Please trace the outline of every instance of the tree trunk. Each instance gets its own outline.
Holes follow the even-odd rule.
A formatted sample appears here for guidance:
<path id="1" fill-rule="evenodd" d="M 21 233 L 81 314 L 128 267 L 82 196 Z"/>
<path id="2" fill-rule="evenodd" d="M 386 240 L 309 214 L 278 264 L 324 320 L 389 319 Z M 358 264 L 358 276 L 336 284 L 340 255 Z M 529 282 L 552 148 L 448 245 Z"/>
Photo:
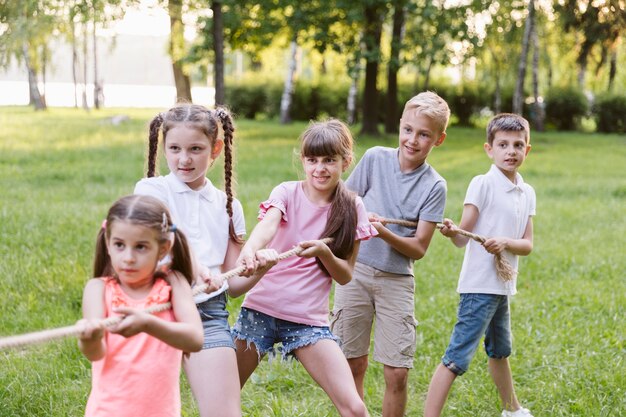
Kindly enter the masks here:
<path id="1" fill-rule="evenodd" d="M 365 9 L 365 22 L 364 39 L 366 47 L 366 57 L 365 80 L 363 99 L 363 119 L 361 133 L 372 135 L 378 135 L 378 96 L 377 83 L 378 65 L 380 54 L 380 43 L 381 39 L 383 18 L 382 13 L 376 6 L 367 6 Z"/>
<path id="2" fill-rule="evenodd" d="M 523 111 L 524 95 L 524 84 L 526 72 L 528 50 L 533 26 L 534 25 L 535 7 L 535 0 L 530 0 L 528 8 L 529 12 L 526 21 L 524 33 L 522 41 L 522 48 L 519 63 L 517 80 L 513 98 L 512 109 L 513 113 L 522 115 Z"/>
<path id="3" fill-rule="evenodd" d="M 221 105 L 225 104 L 224 64 L 224 37 L 223 30 L 222 7 L 222 1 L 214 0 L 211 7 L 213 12 L 213 24 L 212 28 L 213 32 L 213 45 L 215 57 L 214 69 L 215 105 Z"/>
<path id="4" fill-rule="evenodd" d="M 354 125 L 357 121 L 357 106 L 358 86 L 360 70 L 359 58 L 357 58 L 355 67 L 350 71 L 351 78 L 351 82 L 350 87 L 348 92 L 347 105 L 347 121 L 349 125 Z"/>
<path id="5" fill-rule="evenodd" d="M 616 48 L 612 50 L 610 59 L 610 63 L 609 78 L 607 91 L 612 92 L 617 70 L 617 48 Z"/>
<path id="6" fill-rule="evenodd" d="M 74 107 L 78 109 L 78 84 L 77 75 L 78 59 L 78 55 L 76 41 L 76 31 L 75 24 L 72 16 L 70 19 L 71 40 L 72 52 L 72 76 L 74 87 Z"/>
<path id="7" fill-rule="evenodd" d="M 47 72 L 47 48 L 45 44 L 42 48 L 41 52 L 42 60 L 41 58 L 42 72 L 42 90 L 41 95 L 42 101 L 45 107 L 47 107 L 46 96 L 47 76 L 46 78 Z"/>
<path id="8" fill-rule="evenodd" d="M 98 71 L 97 41 L 96 24 L 96 0 L 93 0 L 93 30 L 92 34 L 93 50 L 93 74 L 94 79 L 93 88 L 93 92 L 94 108 L 100 109 L 102 102 L 101 98 L 102 94 L 102 85 L 101 87 Z"/>
<path id="9" fill-rule="evenodd" d="M 398 94 L 397 73 L 400 67 L 400 55 L 403 32 L 405 10 L 404 9 L 404 0 L 398 0 L 394 2 L 394 9 L 390 60 L 388 66 L 388 70 L 387 95 L 386 99 L 387 103 L 385 118 L 385 133 L 397 133 L 399 124 L 398 105 Z"/>
<path id="10" fill-rule="evenodd" d="M 89 110 L 89 105 L 87 101 L 87 69 L 88 47 L 88 40 L 87 19 L 85 19 L 83 31 L 83 78 L 82 101 L 82 106 L 85 110 Z"/>
<path id="11" fill-rule="evenodd" d="M 290 49 L 288 70 L 285 79 L 284 87 L 280 107 L 280 124 L 286 124 L 291 121 L 290 114 L 290 110 L 292 98 L 295 87 L 296 60 L 297 44 L 297 35 L 294 35 L 294 39 L 290 42 Z"/>
<path id="12" fill-rule="evenodd" d="M 424 81 L 422 91 L 425 91 L 429 89 L 430 85 L 430 75 L 433 64 L 433 61 L 432 56 L 429 56 L 428 64 L 427 65 L 424 76 Z"/>
<path id="13" fill-rule="evenodd" d="M 543 104 L 539 102 L 539 49 L 539 43 L 537 29 L 537 25 L 534 23 L 532 33 L 533 50 L 532 71 L 533 97 L 534 97 L 532 117 L 532 122 L 535 130 L 540 131 L 544 131 L 544 116 Z"/>
<path id="14" fill-rule="evenodd" d="M 181 58 L 184 54 L 184 26 L 182 20 L 182 0 L 169 0 L 168 5 L 168 11 L 170 18 L 170 52 L 175 83 L 176 91 L 176 96 L 175 101 L 182 101 L 191 103 L 192 101 L 190 80 L 188 75 L 184 71 L 183 66 L 181 62 Z"/>
<path id="15" fill-rule="evenodd" d="M 501 112 L 502 104 L 501 87 L 501 83 L 499 71 L 496 71 L 495 78 L 494 104 L 494 113 L 497 114 Z"/>
<path id="16" fill-rule="evenodd" d="M 38 87 L 38 83 L 37 76 L 31 64 L 29 55 L 28 46 L 25 41 L 22 45 L 22 52 L 26 68 L 27 68 L 29 84 L 29 93 L 31 100 L 33 106 L 34 104 L 35 110 L 45 110 L 46 106 L 43 100 Z"/>

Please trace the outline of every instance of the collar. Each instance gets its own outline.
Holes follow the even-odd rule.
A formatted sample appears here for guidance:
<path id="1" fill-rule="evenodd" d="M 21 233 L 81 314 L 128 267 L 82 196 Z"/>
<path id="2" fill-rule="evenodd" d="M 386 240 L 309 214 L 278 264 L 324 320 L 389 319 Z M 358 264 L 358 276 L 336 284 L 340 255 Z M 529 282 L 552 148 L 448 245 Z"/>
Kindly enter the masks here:
<path id="1" fill-rule="evenodd" d="M 197 193 L 209 202 L 213 202 L 215 198 L 215 188 L 210 180 L 207 178 L 204 186 L 199 190 L 194 190 L 190 188 L 187 184 L 182 181 L 173 173 L 169 173 L 165 178 L 169 186 L 174 192 L 179 193 Z"/>
<path id="2" fill-rule="evenodd" d="M 519 172 L 516 173 L 516 182 L 514 183 L 509 180 L 495 164 L 492 164 L 489 171 L 490 175 L 494 176 L 498 184 L 504 188 L 506 192 L 509 192 L 515 190 L 521 191 L 524 184 L 523 178 Z"/>

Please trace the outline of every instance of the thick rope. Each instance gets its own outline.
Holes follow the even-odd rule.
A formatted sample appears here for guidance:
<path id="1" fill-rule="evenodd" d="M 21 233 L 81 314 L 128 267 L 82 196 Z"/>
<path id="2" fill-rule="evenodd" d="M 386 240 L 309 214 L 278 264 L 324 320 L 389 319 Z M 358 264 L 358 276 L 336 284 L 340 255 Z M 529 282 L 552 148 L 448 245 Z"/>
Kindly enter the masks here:
<path id="1" fill-rule="evenodd" d="M 494 255 L 494 260 L 497 273 L 500 279 L 505 282 L 511 281 L 516 276 L 516 271 L 504 256 L 500 253 Z M 394 219 L 387 219 L 383 218 L 378 220 L 383 224 L 395 224 L 410 227 L 417 227 L 417 222 Z M 476 241 L 482 244 L 488 239 L 484 237 L 458 228 L 455 230 L 460 234 Z M 441 223 L 437 223 L 436 228 L 441 229 L 445 226 Z"/>
<path id="2" fill-rule="evenodd" d="M 76 325 L 13 336 L 0 339 L 0 350 L 46 342 L 52 340 L 70 336 L 79 336 L 84 330 L 84 325 L 80 324 Z M 105 328 L 110 328 L 118 324 L 123 320 L 124 316 L 116 316 L 100 320 L 99 324 Z M 161 304 L 156 304 L 147 308 L 143 311 L 147 313 L 152 314 L 171 309 L 171 302 Z M 290 250 L 279 254 L 277 259 L 280 261 L 295 255 L 299 255 L 304 249 L 299 244 Z M 226 272 L 220 275 L 225 281 L 241 273 L 246 269 L 243 265 L 232 270 Z M 208 288 L 208 283 L 193 287 L 192 294 L 196 295 L 203 292 Z M 320 239 L 325 243 L 332 241 L 332 238 Z"/>

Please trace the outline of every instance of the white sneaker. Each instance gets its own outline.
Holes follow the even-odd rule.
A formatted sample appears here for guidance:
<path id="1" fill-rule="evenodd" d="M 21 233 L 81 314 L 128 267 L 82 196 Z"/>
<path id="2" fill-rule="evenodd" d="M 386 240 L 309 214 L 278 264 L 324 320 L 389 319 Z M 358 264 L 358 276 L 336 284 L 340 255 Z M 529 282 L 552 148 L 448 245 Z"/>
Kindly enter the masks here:
<path id="1" fill-rule="evenodd" d="M 528 409 L 521 407 L 523 408 L 517 409 L 519 410 L 513 411 L 503 410 L 501 416 L 502 417 L 534 417 Z"/>

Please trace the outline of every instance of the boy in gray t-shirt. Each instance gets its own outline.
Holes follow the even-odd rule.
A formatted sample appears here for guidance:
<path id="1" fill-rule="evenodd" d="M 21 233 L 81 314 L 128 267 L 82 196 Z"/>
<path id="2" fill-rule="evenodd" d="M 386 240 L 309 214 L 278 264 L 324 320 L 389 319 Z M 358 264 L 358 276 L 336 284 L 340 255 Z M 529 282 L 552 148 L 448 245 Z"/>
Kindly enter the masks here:
<path id="1" fill-rule="evenodd" d="M 330 329 L 342 340 L 342 348 L 349 362 L 359 393 L 363 397 L 363 383 L 367 367 L 372 325 L 376 319 L 374 337 L 374 360 L 383 363 L 386 386 L 383 402 L 383 416 L 402 416 L 406 407 L 408 372 L 413 366 L 413 358 L 416 347 L 416 321 L 414 315 L 414 290 L 413 263 L 425 255 L 438 222 L 443 220 L 446 196 L 446 181 L 425 161 L 432 148 L 443 143 L 450 113 L 447 103 L 434 92 L 422 92 L 406 103 L 400 122 L 399 148 L 374 147 L 367 151 L 346 182 L 347 186 L 361 196 L 370 214 L 370 219 L 380 234 L 376 238 L 362 242 L 351 282 L 343 286 L 336 286 Z M 386 227 L 375 219 L 405 219 L 417 223 L 417 227 L 390 225 Z"/>

